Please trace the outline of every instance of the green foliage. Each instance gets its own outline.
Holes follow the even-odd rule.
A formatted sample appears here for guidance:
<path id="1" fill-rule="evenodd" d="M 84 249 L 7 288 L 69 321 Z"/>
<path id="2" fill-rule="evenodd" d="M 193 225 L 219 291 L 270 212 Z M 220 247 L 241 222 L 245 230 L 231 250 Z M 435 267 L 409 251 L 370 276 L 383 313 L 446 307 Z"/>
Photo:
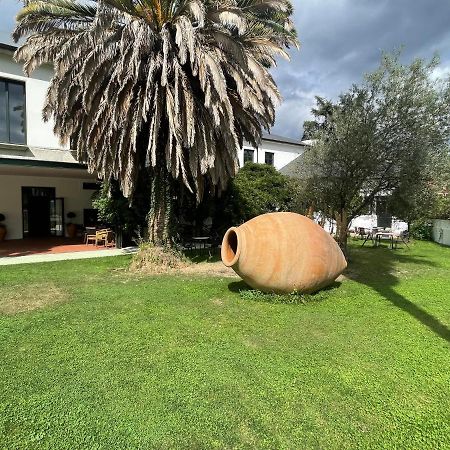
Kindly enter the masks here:
<path id="1" fill-rule="evenodd" d="M 270 303 L 279 304 L 305 304 L 311 299 L 311 295 L 301 295 L 296 293 L 284 294 L 265 293 L 257 290 L 246 289 L 240 291 L 240 295 L 243 300 L 248 300 L 253 301 Z"/>
<path id="2" fill-rule="evenodd" d="M 446 193 L 444 196 L 444 194 L 438 197 L 436 207 L 436 212 L 433 217 L 439 219 L 445 219 L 450 220 L 450 193 Z"/>
<path id="3" fill-rule="evenodd" d="M 237 225 L 261 214 L 277 211 L 284 211 L 288 209 L 292 198 L 292 194 L 291 183 L 289 178 L 280 173 L 272 166 L 264 164 L 252 163 L 246 163 L 240 170 L 237 175 L 231 182 L 227 191 L 222 200 L 222 208 L 219 208 L 218 213 L 220 219 L 216 220 L 217 224 L 222 222 L 222 226 L 227 227 L 232 224 Z"/>
<path id="4" fill-rule="evenodd" d="M 117 229 L 119 229 L 125 232 L 134 232 L 140 222 L 137 209 L 130 205 L 128 199 L 125 198 L 121 192 L 117 182 L 108 183 L 104 182 L 101 186 L 100 190 L 94 194 L 92 203 L 94 208 L 97 209 L 99 221 L 103 222 Z"/>
<path id="5" fill-rule="evenodd" d="M 432 222 L 422 219 L 423 220 L 418 220 L 412 223 L 409 230 L 411 237 L 415 239 L 431 241 L 432 239 L 432 232 L 433 226 Z"/>

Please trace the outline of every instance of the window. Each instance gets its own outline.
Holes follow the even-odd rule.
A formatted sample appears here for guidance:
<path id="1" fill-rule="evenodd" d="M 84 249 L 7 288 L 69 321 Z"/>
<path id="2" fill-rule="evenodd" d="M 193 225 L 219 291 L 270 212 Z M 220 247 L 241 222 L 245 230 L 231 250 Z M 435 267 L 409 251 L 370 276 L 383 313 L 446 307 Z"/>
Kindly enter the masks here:
<path id="1" fill-rule="evenodd" d="M 265 164 L 272 165 L 273 167 L 274 163 L 274 153 L 272 152 L 265 152 Z"/>
<path id="2" fill-rule="evenodd" d="M 254 155 L 255 151 L 251 149 L 244 149 L 244 164 L 246 164 L 248 162 L 254 162 Z"/>
<path id="3" fill-rule="evenodd" d="M 101 186 L 100 183 L 87 182 L 83 182 L 83 190 L 93 190 L 97 191 L 100 190 Z"/>
<path id="4" fill-rule="evenodd" d="M 17 82 L 0 78 L 0 142 L 19 144 L 26 144 L 25 123 L 25 87 L 24 83 Z"/>

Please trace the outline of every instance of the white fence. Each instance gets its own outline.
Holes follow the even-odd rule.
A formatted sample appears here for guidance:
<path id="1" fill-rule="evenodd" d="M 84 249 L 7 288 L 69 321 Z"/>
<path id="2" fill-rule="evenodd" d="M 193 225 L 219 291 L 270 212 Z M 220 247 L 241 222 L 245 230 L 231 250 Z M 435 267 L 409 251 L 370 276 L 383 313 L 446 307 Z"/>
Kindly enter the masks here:
<path id="1" fill-rule="evenodd" d="M 450 220 L 445 220 L 437 219 L 433 221 L 433 228 L 432 232 L 433 236 L 433 240 L 438 243 L 445 245 L 450 246 Z"/>

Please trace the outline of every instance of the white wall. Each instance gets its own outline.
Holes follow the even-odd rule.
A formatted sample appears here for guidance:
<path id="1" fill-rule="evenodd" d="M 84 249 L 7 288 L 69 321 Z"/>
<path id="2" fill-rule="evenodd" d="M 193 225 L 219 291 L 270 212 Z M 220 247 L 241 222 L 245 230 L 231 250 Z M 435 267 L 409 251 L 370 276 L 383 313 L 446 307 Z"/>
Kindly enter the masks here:
<path id="1" fill-rule="evenodd" d="M 46 67 L 42 67 L 34 72 L 29 79 L 23 73 L 21 65 L 14 62 L 12 54 L 7 52 L 0 52 L 0 77 L 3 78 L 21 81 L 25 83 L 26 101 L 26 145 L 31 146 L 49 148 L 63 148 L 60 144 L 58 139 L 53 132 L 53 121 L 44 122 L 42 118 L 42 110 L 44 103 L 46 94 L 52 74 L 52 69 L 50 66 Z"/>
<path id="2" fill-rule="evenodd" d="M 239 164 L 242 168 L 243 164 L 244 154 L 244 149 L 251 149 L 255 151 L 254 158 L 255 163 L 265 163 L 265 153 L 266 151 L 274 153 L 274 165 L 277 170 L 279 170 L 298 157 L 304 151 L 304 147 L 300 145 L 270 141 L 263 139 L 260 147 L 256 149 L 249 144 L 245 143 L 243 149 L 238 150 Z"/>
<path id="3" fill-rule="evenodd" d="M 433 236 L 433 240 L 438 243 L 448 246 L 450 246 L 450 220 L 443 220 L 437 219 L 433 221 L 433 231 L 432 229 Z"/>
<path id="4" fill-rule="evenodd" d="M 362 228 L 371 229 L 377 226 L 377 214 L 372 214 L 370 215 L 364 215 L 356 217 L 349 225 L 349 229 L 353 229 Z M 392 220 L 392 224 L 391 229 L 394 231 L 403 231 L 408 229 L 408 223 L 404 222 L 393 217 Z"/>
<path id="5" fill-rule="evenodd" d="M 7 228 L 7 239 L 22 239 L 22 186 L 35 187 L 54 187 L 56 191 L 56 197 L 60 197 L 64 198 L 64 207 L 65 213 L 75 211 L 76 217 L 72 222 L 81 224 L 83 221 L 83 209 L 87 208 L 91 208 L 91 202 L 92 190 L 83 190 L 83 181 L 92 182 L 93 180 L 86 173 L 86 179 L 78 178 L 72 178 L 61 176 L 56 177 L 42 176 L 10 175 L 0 174 L 0 212 L 5 215 L 6 219 L 4 223 Z"/>

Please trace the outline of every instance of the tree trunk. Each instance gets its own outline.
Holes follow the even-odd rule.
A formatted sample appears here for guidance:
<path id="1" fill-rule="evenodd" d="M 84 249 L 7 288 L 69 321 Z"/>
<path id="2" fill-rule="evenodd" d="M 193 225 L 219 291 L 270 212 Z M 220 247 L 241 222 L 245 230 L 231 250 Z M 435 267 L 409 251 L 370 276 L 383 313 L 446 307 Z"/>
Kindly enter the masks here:
<path id="1" fill-rule="evenodd" d="M 343 210 L 339 212 L 336 212 L 335 216 L 336 222 L 336 238 L 337 242 L 341 249 L 346 259 L 347 259 L 348 255 L 347 243 L 348 231 L 348 222 L 347 211 Z"/>
<path id="2" fill-rule="evenodd" d="M 156 168 L 153 174 L 151 189 L 151 203 L 148 218 L 148 239 L 150 243 L 160 246 L 170 246 L 173 244 L 172 239 L 172 214 L 173 210 L 172 206 L 172 180 L 165 166 Z"/>

